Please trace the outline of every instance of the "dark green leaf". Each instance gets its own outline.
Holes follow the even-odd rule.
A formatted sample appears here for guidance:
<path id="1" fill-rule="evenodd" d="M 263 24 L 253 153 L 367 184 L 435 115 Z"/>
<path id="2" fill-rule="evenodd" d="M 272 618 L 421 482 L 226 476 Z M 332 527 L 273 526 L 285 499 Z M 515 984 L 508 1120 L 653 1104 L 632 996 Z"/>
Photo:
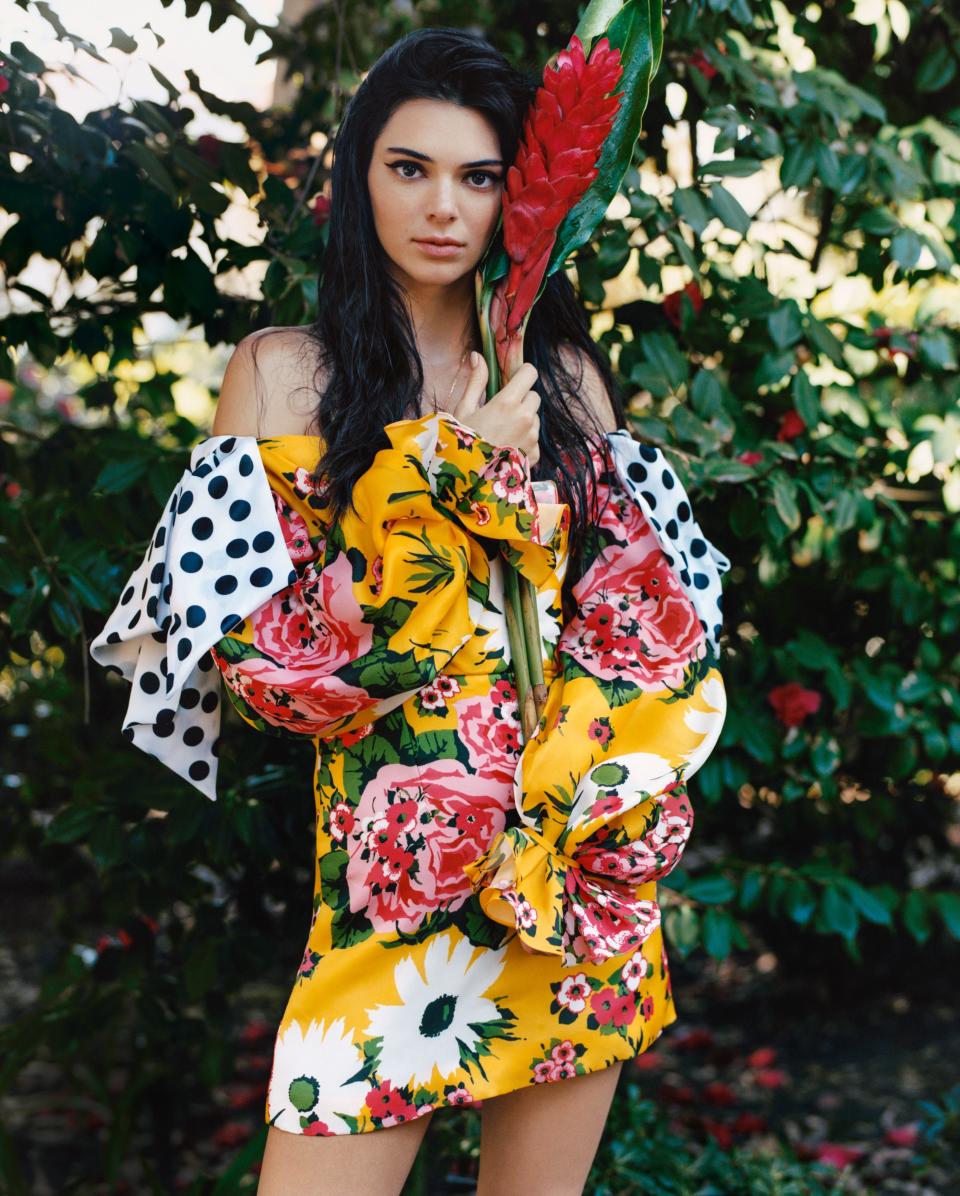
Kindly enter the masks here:
<path id="1" fill-rule="evenodd" d="M 707 876 L 694 878 L 685 886 L 684 891 L 685 896 L 705 904 L 719 904 L 731 901 L 736 896 L 737 888 L 732 879 L 719 873 Z"/>

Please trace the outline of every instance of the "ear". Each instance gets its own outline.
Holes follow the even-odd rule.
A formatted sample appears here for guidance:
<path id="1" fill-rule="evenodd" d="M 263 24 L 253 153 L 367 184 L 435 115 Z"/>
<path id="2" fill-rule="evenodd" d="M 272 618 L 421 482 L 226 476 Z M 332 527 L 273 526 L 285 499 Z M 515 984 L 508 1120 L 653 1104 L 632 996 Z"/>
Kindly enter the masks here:
<path id="1" fill-rule="evenodd" d="M 581 378 L 578 394 L 584 407 L 595 422 L 606 432 L 617 432 L 617 425 L 611 401 L 603 380 L 593 362 L 583 350 L 565 342 L 558 351 L 564 365 L 571 373 L 574 379 Z M 585 431 L 594 432 L 595 428 L 591 426 L 584 426 Z"/>

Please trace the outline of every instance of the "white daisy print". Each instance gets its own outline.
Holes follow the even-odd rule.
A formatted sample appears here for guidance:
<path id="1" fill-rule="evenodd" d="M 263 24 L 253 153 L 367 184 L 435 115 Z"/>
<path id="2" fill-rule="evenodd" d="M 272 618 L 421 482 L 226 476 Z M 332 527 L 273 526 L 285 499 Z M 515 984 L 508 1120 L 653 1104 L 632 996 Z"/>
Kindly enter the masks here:
<path id="1" fill-rule="evenodd" d="M 400 1004 L 380 1004 L 368 1010 L 368 1035 L 383 1037 L 378 1070 L 381 1079 L 390 1079 L 394 1085 L 429 1084 L 435 1067 L 444 1078 L 464 1068 L 464 1054 L 475 1057 L 483 1035 L 480 1024 L 500 1021 L 501 1015 L 495 1002 L 483 995 L 499 977 L 504 961 L 505 950 L 484 950 L 472 964 L 469 959 L 475 950 L 468 940 L 441 933 L 430 941 L 423 958 L 424 973 L 422 977 L 412 954 L 401 959 L 394 971 L 394 980 L 401 1000 Z"/>
<path id="2" fill-rule="evenodd" d="M 367 1082 L 350 1080 L 364 1064 L 363 1055 L 344 1028 L 344 1018 L 332 1022 L 328 1028 L 324 1021 L 311 1021 L 304 1029 L 299 1021 L 293 1020 L 277 1037 L 268 1096 L 268 1117 L 280 1130 L 302 1133 L 301 1118 L 315 1115 L 333 1132 L 346 1133 L 352 1130 L 340 1115 L 359 1116 L 370 1088 Z"/>

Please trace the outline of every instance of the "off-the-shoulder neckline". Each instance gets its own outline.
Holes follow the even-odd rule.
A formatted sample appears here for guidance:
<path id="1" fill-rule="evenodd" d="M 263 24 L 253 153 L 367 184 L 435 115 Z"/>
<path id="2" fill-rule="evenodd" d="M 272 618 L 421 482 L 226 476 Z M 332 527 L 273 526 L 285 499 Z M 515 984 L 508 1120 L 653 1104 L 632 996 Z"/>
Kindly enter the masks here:
<path id="1" fill-rule="evenodd" d="M 268 436 L 253 437 L 259 443 L 267 441 L 286 440 L 301 440 L 305 439 L 312 440 L 317 440 L 321 439 L 319 434 L 302 434 L 286 433 Z"/>
<path id="2" fill-rule="evenodd" d="M 232 439 L 245 439 L 252 440 L 258 445 L 270 442 L 285 441 L 307 441 L 319 442 L 323 439 L 318 434 L 298 433 L 285 433 L 267 436 L 254 436 L 232 433 L 223 433 L 219 434 L 211 434 L 199 443 L 203 443 L 208 440 Z M 605 438 L 626 434 L 632 442 L 637 440 L 627 428 L 620 428 L 612 432 L 608 431 L 603 432 Z"/>

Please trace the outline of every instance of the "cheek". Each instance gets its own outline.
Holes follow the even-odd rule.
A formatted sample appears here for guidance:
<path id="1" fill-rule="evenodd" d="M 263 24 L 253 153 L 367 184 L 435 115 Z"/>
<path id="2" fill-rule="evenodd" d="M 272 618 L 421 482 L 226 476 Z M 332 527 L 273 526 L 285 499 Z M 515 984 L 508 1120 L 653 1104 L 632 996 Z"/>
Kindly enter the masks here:
<path id="1" fill-rule="evenodd" d="M 409 193 L 395 191 L 377 194 L 371 190 L 371 202 L 378 233 L 384 242 L 394 242 L 408 238 L 414 225 L 415 206 Z"/>

